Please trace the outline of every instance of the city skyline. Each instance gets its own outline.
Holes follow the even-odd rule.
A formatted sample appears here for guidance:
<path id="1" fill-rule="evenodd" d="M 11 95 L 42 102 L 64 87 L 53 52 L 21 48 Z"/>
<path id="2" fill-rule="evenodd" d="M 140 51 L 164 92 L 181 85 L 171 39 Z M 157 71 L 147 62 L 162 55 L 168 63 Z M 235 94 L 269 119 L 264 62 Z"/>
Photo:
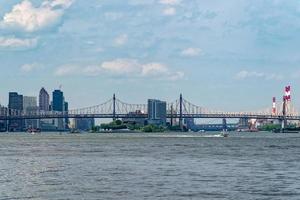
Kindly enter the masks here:
<path id="1" fill-rule="evenodd" d="M 65 101 L 64 92 L 61 88 L 61 85 L 59 89 L 53 89 L 51 97 L 48 93 L 47 89 L 44 88 L 46 87 L 41 87 L 39 94 L 35 95 L 29 95 L 14 91 L 9 91 L 9 92 L 7 96 L 8 100 L 11 93 L 15 93 L 30 99 L 35 99 L 37 108 L 42 111 L 46 111 L 52 110 L 53 102 L 54 99 L 57 98 L 55 94 L 58 92 L 61 99 L 64 104 L 65 105 L 58 105 L 54 107 L 59 107 L 59 109 L 55 108 L 54 109 L 54 110 L 61 111 L 66 108 L 69 109 L 69 102 Z M 287 87 L 288 89 L 288 100 L 292 103 L 293 109 L 297 109 L 295 111 L 299 111 L 297 105 L 296 107 L 294 102 L 298 102 L 296 101 L 293 95 L 293 88 L 290 86 L 285 86 L 283 90 L 282 96 L 279 96 L 279 98 L 275 97 L 275 96 L 271 98 L 266 107 L 257 107 L 261 110 L 266 109 L 274 110 L 275 106 L 277 108 L 281 106 L 282 106 L 283 102 L 287 95 Z M 135 102 L 133 103 L 143 104 L 152 99 L 146 99 L 145 102 Z M 71 109 L 76 109 L 87 108 L 82 106 L 80 107 L 71 107 Z M 43 96 L 48 94 L 46 102 L 49 102 L 45 104 L 45 97 L 41 98 L 41 94 Z M 9 105 L 9 100 L 7 105 L 3 104 L 0 103 L 0 106 L 4 107 L 8 107 Z M 88 107 L 96 106 L 103 103 L 104 102 L 100 102 L 100 103 L 92 105 L 88 105 Z M 106 100 L 111 99 L 113 95 L 115 98 L 115 93 L 111 96 L 107 96 Z M 179 99 L 171 99 L 173 100 L 168 102 L 173 102 Z M 221 111 L 227 112 L 229 111 L 225 109 L 223 110 L 218 110 Z M 252 110 L 242 110 L 250 112 Z M 125 100 L 126 103 L 131 103 L 129 102 Z M 48 104 L 48 110 L 46 108 Z M 206 108 L 209 109 L 214 109 L 212 108 Z M 164 100 L 167 98 L 163 98 Z M 179 94 L 182 95 L 182 93 Z M 72 106 L 72 101 L 71 104 Z"/>
<path id="2" fill-rule="evenodd" d="M 141 103 L 153 98 L 169 101 L 176 99 L 181 92 L 193 102 L 208 108 L 232 111 L 258 109 L 271 105 L 273 95 L 279 100 L 283 97 L 284 86 L 292 85 L 292 100 L 296 107 L 300 108 L 300 73 L 298 65 L 299 61 L 297 50 L 299 42 L 297 35 L 300 3 L 296 1 L 229 1 L 225 2 L 209 1 L 196 1 L 176 0 L 129 0 L 116 3 L 106 0 L 101 1 L 59 0 L 3 0 L 0 4 L 0 58 L 2 62 L 0 81 L 0 104 L 8 105 L 8 92 L 15 91 L 27 96 L 37 96 L 42 86 L 49 92 L 62 85 L 62 89 L 72 108 L 96 105 L 111 97 L 114 92 L 123 101 Z M 35 21 L 25 16 L 33 16 L 41 20 Z M 16 17 L 17 10 L 24 18 Z"/>

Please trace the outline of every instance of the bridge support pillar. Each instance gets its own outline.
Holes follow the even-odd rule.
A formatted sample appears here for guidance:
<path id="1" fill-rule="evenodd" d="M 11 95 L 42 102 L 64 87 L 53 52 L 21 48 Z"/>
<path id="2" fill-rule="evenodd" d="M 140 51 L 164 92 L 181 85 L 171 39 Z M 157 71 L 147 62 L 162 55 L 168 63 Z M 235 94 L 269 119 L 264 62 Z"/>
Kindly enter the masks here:
<path id="1" fill-rule="evenodd" d="M 180 100 L 179 104 L 180 102 L 180 106 L 179 121 L 179 125 L 182 132 L 183 130 L 183 98 L 181 93 L 180 96 Z"/>
<path id="2" fill-rule="evenodd" d="M 114 93 L 113 95 L 113 121 L 117 120 L 116 119 L 116 97 Z"/>
<path id="3" fill-rule="evenodd" d="M 6 131 L 9 132 L 9 124 L 10 124 L 8 119 L 10 114 L 9 110 L 7 107 L 6 114 L 7 120 L 5 121 L 6 123 Z"/>
<path id="4" fill-rule="evenodd" d="M 170 126 L 173 127 L 173 104 L 171 104 L 171 113 Z"/>
<path id="5" fill-rule="evenodd" d="M 287 106 L 286 105 L 287 101 L 285 95 L 283 98 L 283 112 L 282 110 L 283 117 L 281 123 L 281 130 L 282 134 L 284 132 L 286 127 L 287 127 L 287 121 L 286 117 L 287 113 L 287 108 L 286 110 Z"/>
<path id="6" fill-rule="evenodd" d="M 287 127 L 287 121 L 285 117 L 284 116 L 282 120 L 280 120 L 281 124 L 281 132 L 284 133 L 284 132 Z"/>
<path id="7" fill-rule="evenodd" d="M 223 127 L 223 131 L 227 131 L 228 127 L 227 129 L 227 121 L 225 117 L 222 121 Z"/>

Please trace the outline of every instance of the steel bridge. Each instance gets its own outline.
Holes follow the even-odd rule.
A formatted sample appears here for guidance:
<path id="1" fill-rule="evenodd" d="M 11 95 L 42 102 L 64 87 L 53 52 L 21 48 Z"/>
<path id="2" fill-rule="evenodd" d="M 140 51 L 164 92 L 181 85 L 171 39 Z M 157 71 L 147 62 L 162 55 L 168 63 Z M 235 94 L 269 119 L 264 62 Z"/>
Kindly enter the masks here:
<path id="1" fill-rule="evenodd" d="M 68 118 L 109 118 L 113 119 L 124 118 L 148 118 L 147 110 L 148 111 L 147 104 L 130 104 L 117 99 L 114 94 L 113 97 L 104 103 L 94 106 L 83 108 L 70 110 L 65 112 L 51 111 L 33 111 L 29 112 L 10 109 L 0 105 L 0 120 L 10 120 L 33 119 L 45 119 Z M 228 112 L 216 111 L 199 106 L 196 105 L 186 100 L 180 94 L 180 98 L 170 103 L 167 103 L 167 118 L 172 119 L 179 119 L 179 123 L 182 124 L 184 118 L 209 118 L 232 119 L 238 119 L 243 118 L 254 119 L 286 120 L 300 120 L 300 115 L 294 108 L 291 113 L 281 112 L 282 108 L 279 107 L 277 113 L 272 113 L 272 108 L 263 109 L 255 112 Z"/>

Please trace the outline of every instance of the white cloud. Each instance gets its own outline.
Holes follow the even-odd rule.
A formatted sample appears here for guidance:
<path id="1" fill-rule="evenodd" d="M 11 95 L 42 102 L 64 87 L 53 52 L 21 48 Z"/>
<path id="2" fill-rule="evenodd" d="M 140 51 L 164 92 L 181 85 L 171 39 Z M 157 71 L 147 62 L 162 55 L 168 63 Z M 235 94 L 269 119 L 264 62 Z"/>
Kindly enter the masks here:
<path id="1" fill-rule="evenodd" d="M 0 37 L 0 49 L 9 50 L 19 50 L 32 48 L 36 46 L 37 44 L 37 38 L 28 39 L 24 39 L 12 37 Z"/>
<path id="2" fill-rule="evenodd" d="M 178 80 L 183 79 L 185 74 L 182 72 L 179 71 L 172 74 L 172 75 L 168 77 L 168 79 L 174 81 Z"/>
<path id="3" fill-rule="evenodd" d="M 43 68 L 42 67 L 42 66 L 36 63 L 31 63 L 33 64 L 25 64 L 20 67 L 21 71 L 25 72 L 29 72 Z"/>
<path id="4" fill-rule="evenodd" d="M 55 76 L 61 76 L 59 77 L 66 76 L 80 75 L 89 76 L 97 76 L 104 72 L 101 66 L 94 65 L 86 66 L 74 65 L 66 64 L 68 65 L 63 65 L 57 68 L 54 73 Z"/>
<path id="5" fill-rule="evenodd" d="M 253 71 L 254 72 L 244 71 L 246 70 L 242 71 L 241 71 L 237 73 L 235 77 L 240 80 L 245 79 L 251 77 L 260 77 L 258 78 L 264 77 L 264 74 L 262 73 L 257 72 Z"/>
<path id="6" fill-rule="evenodd" d="M 180 3 L 180 0 L 160 0 L 159 2 L 160 4 L 171 5 L 175 5 Z"/>
<path id="7" fill-rule="evenodd" d="M 167 16 L 171 16 L 176 14 L 176 9 L 172 7 L 168 8 L 167 8 L 163 10 L 163 14 Z"/>
<path id="8" fill-rule="evenodd" d="M 101 67 L 102 66 L 98 66 L 94 65 L 96 66 L 87 66 L 82 68 L 82 74 L 86 75 L 87 76 L 96 76 L 100 75 L 103 71 Z"/>
<path id="9" fill-rule="evenodd" d="M 267 73 L 252 71 L 248 71 L 244 70 L 239 72 L 235 75 L 235 79 L 239 80 L 243 80 L 249 78 L 258 78 L 266 80 L 282 80 L 283 78 L 283 76 L 282 75 L 278 75 L 273 73 Z"/>
<path id="10" fill-rule="evenodd" d="M 61 18 L 64 12 L 64 9 L 68 8 L 72 4 L 72 0 L 62 0 L 44 1 L 40 7 L 36 7 L 28 0 L 24 0 L 20 3 L 15 5 L 11 11 L 11 12 L 5 14 L 1 23 L 1 27 L 8 28 L 15 28 L 23 30 L 27 32 L 33 32 L 38 31 L 51 26 L 57 23 Z"/>
<path id="11" fill-rule="evenodd" d="M 150 64 L 146 64 L 142 66 L 142 75 L 145 76 L 158 76 L 160 75 L 169 73 L 169 69 L 164 65 L 160 63 L 148 63 Z"/>
<path id="12" fill-rule="evenodd" d="M 50 0 L 46 1 L 41 5 L 45 6 L 49 6 L 54 8 L 55 7 L 64 8 L 64 9 L 68 8 L 72 5 L 73 1 L 74 0 L 54 0 L 50 1 L 52 0 L 48 1 Z"/>
<path id="13" fill-rule="evenodd" d="M 110 61 L 104 62 L 103 62 L 101 66 L 104 70 L 112 73 L 123 74 L 127 74 L 138 73 L 140 66 L 140 65 L 137 60 L 129 59 L 118 59 Z"/>
<path id="14" fill-rule="evenodd" d="M 159 3 L 164 5 L 169 6 L 163 10 L 162 14 L 168 16 L 172 16 L 176 14 L 176 8 L 174 6 L 180 3 L 180 0 L 159 0 Z"/>
<path id="15" fill-rule="evenodd" d="M 81 67 L 74 65 L 63 65 L 56 69 L 55 74 L 57 76 L 62 76 L 77 75 L 81 74 Z"/>
<path id="16" fill-rule="evenodd" d="M 106 61 L 99 65 L 89 66 L 65 65 L 61 66 L 57 68 L 54 74 L 57 76 L 81 75 L 90 76 L 96 76 L 100 75 L 107 76 L 116 76 L 120 77 L 121 76 L 129 78 L 151 78 L 163 80 L 178 80 L 184 77 L 184 72 L 175 72 L 171 71 L 168 67 L 160 63 L 149 63 L 143 64 L 133 59 L 114 59 L 116 60 Z"/>
<path id="17" fill-rule="evenodd" d="M 149 0 L 145 1 L 137 0 L 129 0 L 128 3 L 128 4 L 133 6 L 148 5 L 152 5 L 158 1 L 156 0 Z"/>
<path id="18" fill-rule="evenodd" d="M 149 63 L 143 64 L 133 59 L 117 59 L 111 61 L 102 63 L 101 67 L 107 72 L 118 75 L 122 75 L 128 77 L 136 78 L 143 77 L 159 79 L 164 80 L 175 80 L 182 79 L 185 73 L 181 72 L 174 72 L 169 69 L 166 65 L 159 63 Z"/>
<path id="19" fill-rule="evenodd" d="M 127 34 L 123 34 L 121 35 L 116 38 L 115 37 L 114 44 L 117 46 L 122 46 L 127 43 L 128 39 L 128 35 Z"/>
<path id="20" fill-rule="evenodd" d="M 199 56 L 202 52 L 201 49 L 197 48 L 186 48 L 188 49 L 184 49 L 181 53 L 181 55 L 191 57 Z"/>

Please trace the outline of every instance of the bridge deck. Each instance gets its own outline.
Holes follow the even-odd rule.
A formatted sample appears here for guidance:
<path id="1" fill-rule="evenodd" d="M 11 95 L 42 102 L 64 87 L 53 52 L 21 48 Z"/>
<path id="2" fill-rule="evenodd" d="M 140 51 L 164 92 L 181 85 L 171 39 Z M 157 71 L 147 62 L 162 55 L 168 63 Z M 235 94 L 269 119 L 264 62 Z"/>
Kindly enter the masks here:
<path id="1" fill-rule="evenodd" d="M 148 118 L 148 114 L 139 114 L 135 115 L 129 114 L 114 114 L 116 115 L 110 114 L 47 114 L 45 115 L 30 115 L 8 116 L 0 116 L 0 120 L 11 120 L 32 119 L 46 119 L 67 118 Z M 202 118 L 218 118 L 225 119 L 223 118 L 234 119 L 246 118 L 251 119 L 264 119 L 283 120 L 284 118 L 282 115 L 270 115 L 248 114 L 184 114 L 183 113 L 182 118 L 195 118 L 193 119 Z M 287 116 L 285 117 L 288 120 L 300 120 L 300 116 Z M 167 114 L 167 118 L 181 118 L 180 114 Z"/>

